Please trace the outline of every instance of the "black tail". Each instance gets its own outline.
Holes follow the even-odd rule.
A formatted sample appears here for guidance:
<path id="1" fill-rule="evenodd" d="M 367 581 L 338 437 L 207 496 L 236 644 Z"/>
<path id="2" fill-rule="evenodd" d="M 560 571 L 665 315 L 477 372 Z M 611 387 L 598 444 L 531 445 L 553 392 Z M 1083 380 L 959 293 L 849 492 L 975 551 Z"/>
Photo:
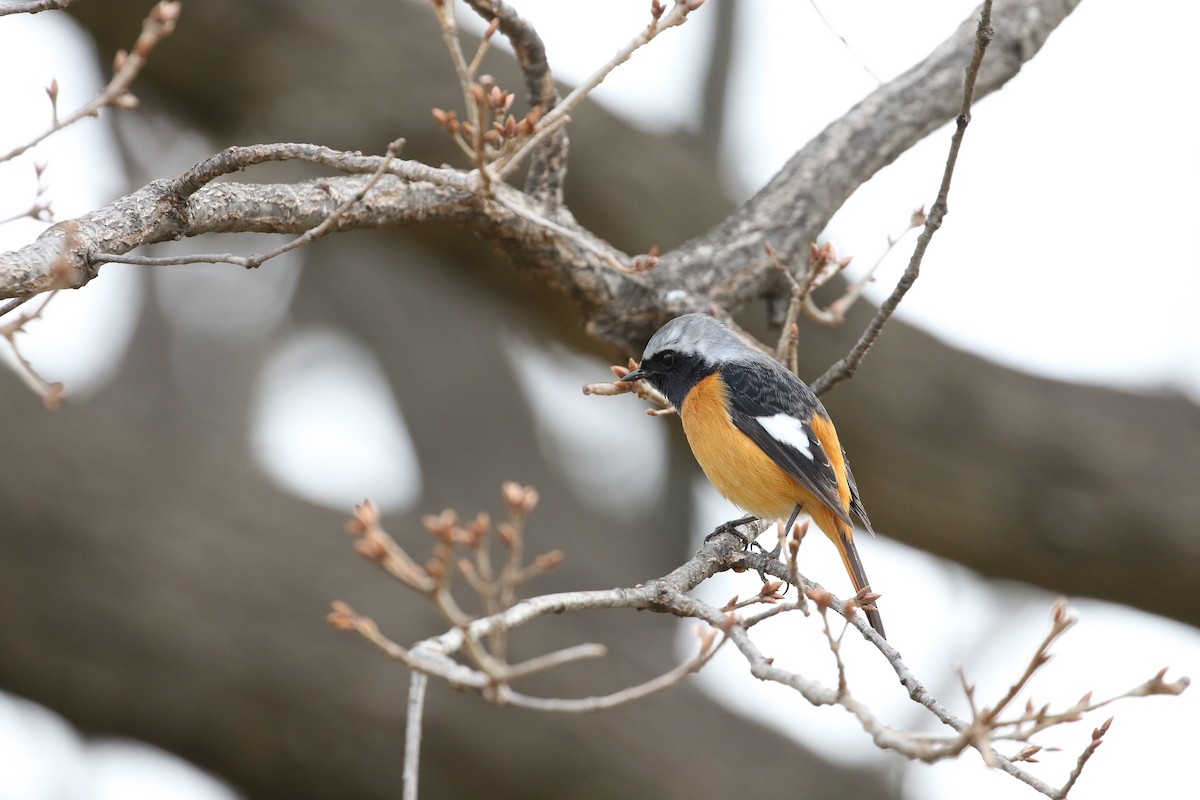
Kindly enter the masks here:
<path id="1" fill-rule="evenodd" d="M 857 592 L 869 587 L 869 582 L 853 541 L 852 534 L 839 531 L 839 550 L 844 561 L 844 565 L 854 585 Z M 887 639 L 881 617 L 877 609 L 864 609 L 868 620 L 872 627 L 882 638 Z"/>

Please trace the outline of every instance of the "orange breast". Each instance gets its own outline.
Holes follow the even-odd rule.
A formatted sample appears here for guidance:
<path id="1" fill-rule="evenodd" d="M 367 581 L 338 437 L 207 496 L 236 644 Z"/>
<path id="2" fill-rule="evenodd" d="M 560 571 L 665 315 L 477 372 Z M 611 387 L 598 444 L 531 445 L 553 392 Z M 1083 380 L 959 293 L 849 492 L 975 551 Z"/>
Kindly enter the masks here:
<path id="1" fill-rule="evenodd" d="M 751 514 L 766 519 L 787 519 L 797 502 L 810 507 L 814 501 L 812 495 L 782 469 L 750 439 L 733 425 L 725 404 L 725 385 L 718 372 L 702 380 L 689 392 L 680 409 L 680 415 L 689 443 L 700 466 L 714 487 L 726 498 Z"/>

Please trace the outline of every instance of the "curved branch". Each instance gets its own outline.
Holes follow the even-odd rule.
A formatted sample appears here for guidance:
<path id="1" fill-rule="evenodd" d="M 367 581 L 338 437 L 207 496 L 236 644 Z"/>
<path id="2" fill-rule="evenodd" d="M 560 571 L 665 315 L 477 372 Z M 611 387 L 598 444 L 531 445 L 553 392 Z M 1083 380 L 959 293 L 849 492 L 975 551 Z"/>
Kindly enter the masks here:
<path id="1" fill-rule="evenodd" d="M 992 4 L 989 0 L 984 3 L 976 34 L 976 45 L 969 65 L 966 70 L 962 103 L 936 200 L 926 218 L 924 226 L 905 272 L 891 293 L 880 306 L 850 352 L 828 368 L 812 386 L 814 393 L 820 396 L 837 383 L 852 376 L 907 292 L 916 281 L 925 252 L 948 210 L 948 196 L 958 155 L 965 132 L 971 118 L 971 110 L 980 69 L 988 46 L 994 36 L 991 20 Z"/>
<path id="2" fill-rule="evenodd" d="M 784 243 L 780 250 L 808 244 L 858 185 L 957 112 L 961 96 L 960 74 L 974 47 L 974 20 L 970 20 L 921 64 L 879 89 L 803 148 L 765 188 L 727 219 L 697 239 L 662 257 L 659 267 L 638 274 L 613 268 L 616 263 L 632 268 L 631 259 L 576 223 L 563 207 L 551 219 L 540 201 L 501 184 L 481 196 L 477 174 L 399 161 L 389 171 L 403 180 L 383 180 L 357 212 L 344 216 L 337 229 L 441 221 L 465 222 L 522 269 L 576 301 L 594 337 L 632 352 L 666 318 L 690 311 L 733 308 L 772 291 L 777 279 L 761 246 L 768 239 Z M 138 246 L 208 232 L 258 231 L 300 233 L 323 220 L 339 204 L 320 194 L 324 187 L 344 200 L 362 187 L 352 179 L 334 178 L 287 186 L 214 186 L 190 196 L 193 185 L 262 160 L 300 159 L 324 164 L 345 172 L 369 173 L 378 168 L 379 158 L 334 151 L 312 145 L 261 145 L 249 148 L 232 148 L 212 158 L 228 163 L 193 169 L 176 181 L 154 183 L 93 213 L 52 227 L 30 246 L 0 256 L 0 298 L 20 298 L 57 288 L 82 286 L 95 275 L 94 253 L 126 253 Z M 999 89 L 1034 54 L 1079 0 L 1016 0 L 998 5 L 994 15 L 995 41 L 979 76 L 977 96 Z"/>
<path id="3" fill-rule="evenodd" d="M 55 289 L 81 287 L 95 277 L 104 261 L 98 254 L 122 255 L 138 247 L 208 233 L 249 232 L 301 234 L 323 223 L 333 212 L 363 191 L 385 159 L 338 152 L 317 146 L 283 144 L 229 149 L 201 163 L 177 179 L 156 181 L 91 213 L 51 226 L 31 244 L 0 256 L 0 298 L 23 298 Z M 370 192 L 368 200 L 337 217 L 336 231 L 431 221 L 470 222 L 478 206 L 469 175 L 448 170 L 436 170 L 415 162 L 394 161 Z M 364 175 L 310 180 L 294 184 L 255 184 L 217 183 L 199 189 L 205 182 L 253 164 L 290 159 L 309 161 Z"/>
<path id="4" fill-rule="evenodd" d="M 746 659 L 753 676 L 791 688 L 813 705 L 841 706 L 851 712 L 878 747 L 929 763 L 957 756 L 972 747 L 988 762 L 1050 798 L 1063 798 L 1075 775 L 1061 791 L 1038 779 L 995 750 L 993 741 L 1000 738 L 1027 741 L 1030 733 L 1070 722 L 1117 699 L 1154 694 L 1179 695 L 1191 682 L 1185 677 L 1166 683 L 1165 670 L 1133 691 L 1094 703 L 1089 695 L 1062 713 L 1030 712 L 1010 723 L 997 719 L 1034 672 L 1049 660 L 1048 647 L 1073 621 L 1061 602 L 1056 608 L 1052 630 L 1035 652 L 1024 675 L 992 709 L 973 709 L 971 721 L 954 716 L 918 680 L 897 651 L 871 628 L 864 615 L 853 613 L 859 600 L 841 601 L 795 571 L 794 563 L 784 564 L 770 554 L 747 552 L 739 535 L 716 531 L 691 559 L 667 575 L 632 588 L 557 593 L 530 598 L 497 613 L 462 624 L 407 649 L 384 636 L 373 621 L 359 615 L 344 603 L 336 602 L 329 620 L 338 628 L 355 631 L 410 668 L 445 680 L 456 687 L 476 689 L 494 702 L 550 712 L 575 713 L 605 709 L 667 688 L 705 664 L 716 648 L 704 642 L 698 655 L 655 679 L 606 696 L 575 699 L 533 697 L 516 691 L 487 671 L 486 664 L 477 670 L 455 660 L 452 654 L 472 647 L 499 632 L 508 632 L 548 615 L 589 610 L 627 608 L 698 619 L 733 643 Z M 735 604 L 719 609 L 689 595 L 703 580 L 728 569 L 749 569 L 771 574 L 798 586 L 803 592 L 797 601 L 782 608 L 794 611 L 805 597 L 841 615 L 884 655 L 910 696 L 954 732 L 944 737 L 917 735 L 889 727 L 851 693 L 842 679 L 835 688 L 778 666 L 765 656 L 749 635 L 750 626 L 781 607 L 772 587 L 769 610 L 748 618 L 734 615 Z M 830 635 L 831 648 L 840 662 L 836 645 Z M 1041 726 L 1021 725 L 1040 720 Z"/>
<path id="5" fill-rule="evenodd" d="M 773 179 L 726 220 L 662 258 L 660 266 L 649 274 L 655 293 L 627 298 L 628 307 L 617 311 L 632 312 L 640 325 L 629 326 L 629 315 L 598 320 L 595 325 L 610 341 L 623 341 L 630 350 L 676 311 L 663 298 L 664 293 L 675 289 L 710 295 L 712 301 L 727 308 L 737 308 L 754 299 L 783 291 L 763 249 L 767 241 L 792 260 L 819 237 L 829 220 L 860 185 L 958 113 L 962 97 L 962 73 L 974 52 L 978 10 L 923 61 L 873 92 L 796 153 Z M 1074 9 L 1080 0 L 1010 0 L 995 3 L 993 15 L 994 40 L 979 73 L 975 96 L 981 98 L 1005 85 L 1040 49 L 1054 30 Z"/>

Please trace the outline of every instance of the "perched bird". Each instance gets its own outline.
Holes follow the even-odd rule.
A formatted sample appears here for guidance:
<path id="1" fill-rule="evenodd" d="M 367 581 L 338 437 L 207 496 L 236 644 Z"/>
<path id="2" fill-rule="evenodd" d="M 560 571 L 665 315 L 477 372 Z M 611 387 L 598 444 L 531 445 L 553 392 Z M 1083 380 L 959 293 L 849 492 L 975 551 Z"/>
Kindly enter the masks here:
<path id="1" fill-rule="evenodd" d="M 640 366 L 621 380 L 628 382 L 643 379 L 663 393 L 678 411 L 692 451 L 709 480 L 724 497 L 754 516 L 766 520 L 788 519 L 787 531 L 803 509 L 836 546 L 857 592 L 870 584 L 854 544 L 851 511 L 872 531 L 854 479 L 830 417 L 812 390 L 778 361 L 752 347 L 714 318 L 703 314 L 688 314 L 669 321 L 649 339 Z M 881 636 L 886 636 L 878 610 L 866 609 L 868 621 Z"/>

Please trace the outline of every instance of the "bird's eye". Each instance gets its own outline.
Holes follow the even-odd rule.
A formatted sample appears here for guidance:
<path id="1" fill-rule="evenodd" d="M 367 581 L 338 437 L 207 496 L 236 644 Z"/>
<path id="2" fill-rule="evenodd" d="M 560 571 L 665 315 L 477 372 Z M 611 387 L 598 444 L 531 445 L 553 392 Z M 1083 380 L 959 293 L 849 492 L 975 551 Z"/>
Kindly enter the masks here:
<path id="1" fill-rule="evenodd" d="M 675 367 L 676 355 L 673 351 L 667 351 L 661 354 L 660 359 L 662 365 L 668 369 Z"/>

